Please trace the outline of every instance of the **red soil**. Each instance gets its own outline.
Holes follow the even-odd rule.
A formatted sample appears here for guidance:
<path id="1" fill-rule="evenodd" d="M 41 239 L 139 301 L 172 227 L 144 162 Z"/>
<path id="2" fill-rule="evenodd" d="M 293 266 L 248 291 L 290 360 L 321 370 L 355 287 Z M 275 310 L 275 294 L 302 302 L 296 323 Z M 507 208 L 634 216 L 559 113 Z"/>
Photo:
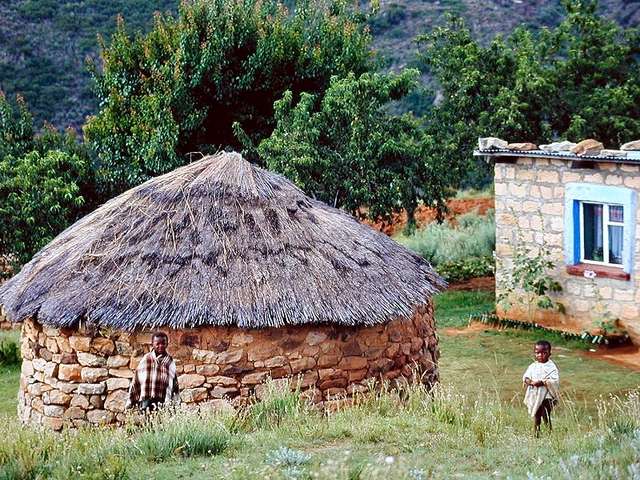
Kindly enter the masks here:
<path id="1" fill-rule="evenodd" d="M 448 211 L 444 218 L 453 222 L 457 216 L 465 213 L 476 212 L 482 215 L 486 214 L 487 210 L 494 208 L 494 197 L 486 197 L 488 198 L 466 199 L 452 199 L 447 202 Z M 405 211 L 393 215 L 390 222 L 364 220 L 365 223 L 382 232 L 390 236 L 401 232 L 407 222 L 407 215 Z M 424 206 L 419 206 L 415 214 L 416 222 L 418 227 L 422 227 L 436 220 L 436 209 Z"/>
<path id="2" fill-rule="evenodd" d="M 495 277 L 491 276 L 487 276 L 485 277 L 479 277 L 470 279 L 455 283 L 450 284 L 448 290 L 463 291 L 495 291 Z"/>

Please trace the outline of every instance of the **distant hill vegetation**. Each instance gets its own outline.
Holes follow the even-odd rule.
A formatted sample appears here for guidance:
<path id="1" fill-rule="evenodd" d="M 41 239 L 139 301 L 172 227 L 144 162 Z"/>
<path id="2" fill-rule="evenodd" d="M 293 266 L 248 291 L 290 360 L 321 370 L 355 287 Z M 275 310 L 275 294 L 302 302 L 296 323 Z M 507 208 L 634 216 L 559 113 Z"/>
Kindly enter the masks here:
<path id="1" fill-rule="evenodd" d="M 152 24 L 154 12 L 177 11 L 178 0 L 8 0 L 0 3 L 0 89 L 12 98 L 17 92 L 25 97 L 38 125 L 47 121 L 60 128 L 71 126 L 78 129 L 84 122 L 85 117 L 98 109 L 85 65 L 85 58 L 98 55 L 97 34 L 107 37 L 114 31 L 117 14 L 122 14 L 130 31 L 147 31 Z M 416 64 L 416 52 L 415 37 L 443 23 L 447 12 L 461 15 L 478 39 L 485 42 L 497 34 L 511 32 L 517 25 L 524 24 L 536 29 L 546 26 L 555 26 L 564 15 L 560 0 L 398 0 L 391 2 L 383 1 L 377 15 L 369 20 L 375 47 L 387 68 L 395 69 Z M 640 25 L 640 0 L 601 0 L 600 9 L 603 15 L 614 18 L 624 27 Z"/>

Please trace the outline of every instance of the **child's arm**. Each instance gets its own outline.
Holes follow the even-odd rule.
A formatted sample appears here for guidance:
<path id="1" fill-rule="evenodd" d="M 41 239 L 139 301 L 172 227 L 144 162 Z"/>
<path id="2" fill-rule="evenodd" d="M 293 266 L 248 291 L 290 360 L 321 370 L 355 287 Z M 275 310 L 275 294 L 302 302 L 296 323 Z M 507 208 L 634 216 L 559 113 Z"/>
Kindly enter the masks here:
<path id="1" fill-rule="evenodd" d="M 530 377 L 525 377 L 524 380 L 523 379 L 525 385 L 529 386 L 538 387 L 543 386 L 545 385 L 544 381 L 534 381 L 529 378 Z"/>

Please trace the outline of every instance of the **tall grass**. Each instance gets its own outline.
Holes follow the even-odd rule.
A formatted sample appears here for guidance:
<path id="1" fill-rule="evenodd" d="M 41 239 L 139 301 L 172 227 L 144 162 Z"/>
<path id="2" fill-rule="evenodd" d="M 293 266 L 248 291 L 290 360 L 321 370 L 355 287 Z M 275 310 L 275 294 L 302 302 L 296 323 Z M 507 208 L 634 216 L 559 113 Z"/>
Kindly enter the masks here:
<path id="1" fill-rule="evenodd" d="M 473 213 L 464 214 L 457 218 L 457 226 L 447 221 L 441 224 L 432 223 L 408 236 L 398 235 L 396 240 L 422 256 L 434 266 L 450 262 L 458 262 L 471 257 L 483 258 L 492 256 L 495 248 L 495 220 L 493 211 L 484 216 Z"/>
<path id="2" fill-rule="evenodd" d="M 251 419 L 238 428 L 238 417 L 232 414 L 180 410 L 164 412 L 141 425 L 132 424 L 120 429 L 89 429 L 58 434 L 31 427 L 21 427 L 13 420 L 0 422 L 0 479 L 73 478 L 109 479 L 148 478 L 168 467 L 162 478 L 175 478 L 179 473 L 190 478 L 270 478 L 359 479 L 450 478 L 454 472 L 463 472 L 471 477 L 536 478 L 632 478 L 640 470 L 640 397 L 637 391 L 624 396 L 610 396 L 597 401 L 594 409 L 587 409 L 579 402 L 567 397 L 554 413 L 554 432 L 537 439 L 532 434 L 532 423 L 525 413 L 520 397 L 511 402 L 500 401 L 500 394 L 490 387 L 469 395 L 449 385 L 439 385 L 430 390 L 417 382 L 398 389 L 382 388 L 360 397 L 353 406 L 334 413 L 325 413 L 309 407 L 296 391 L 288 392 L 281 385 L 269 387 L 262 404 L 253 405 L 238 416 Z"/>

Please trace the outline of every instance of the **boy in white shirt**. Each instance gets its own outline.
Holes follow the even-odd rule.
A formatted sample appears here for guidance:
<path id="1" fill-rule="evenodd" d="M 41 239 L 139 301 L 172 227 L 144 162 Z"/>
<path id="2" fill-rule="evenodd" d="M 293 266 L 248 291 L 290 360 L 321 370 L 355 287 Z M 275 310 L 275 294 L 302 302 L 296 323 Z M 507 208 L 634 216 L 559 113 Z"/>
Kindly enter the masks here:
<path id="1" fill-rule="evenodd" d="M 523 376 L 523 382 L 526 389 L 524 402 L 528 409 L 529 415 L 534 418 L 534 431 L 536 436 L 539 436 L 541 424 L 543 420 L 549 427 L 551 431 L 551 412 L 558 399 L 559 391 L 559 372 L 554 362 L 550 360 L 551 350 L 551 344 L 547 341 L 541 340 L 535 343 L 534 350 L 535 361 L 527 369 Z"/>

